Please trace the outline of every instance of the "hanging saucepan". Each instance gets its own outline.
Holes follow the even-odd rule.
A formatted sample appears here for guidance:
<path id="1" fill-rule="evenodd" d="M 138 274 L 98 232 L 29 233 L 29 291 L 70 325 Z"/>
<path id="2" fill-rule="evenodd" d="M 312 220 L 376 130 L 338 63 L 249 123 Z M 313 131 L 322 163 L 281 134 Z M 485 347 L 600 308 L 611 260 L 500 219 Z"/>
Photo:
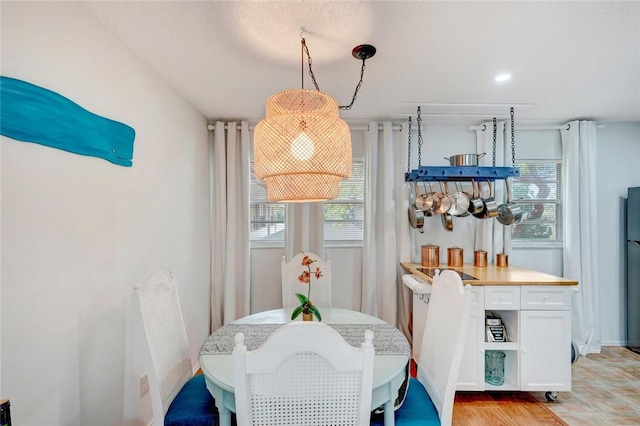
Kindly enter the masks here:
<path id="1" fill-rule="evenodd" d="M 450 166 L 456 167 L 461 166 L 478 166 L 478 160 L 487 153 L 482 153 L 480 154 L 461 154 L 455 155 L 451 157 L 444 157 L 444 159 L 450 162 Z"/>
<path id="2" fill-rule="evenodd" d="M 458 188 L 457 182 L 455 182 L 456 188 L 455 192 L 449 193 L 452 200 L 452 204 L 450 209 L 449 209 L 448 213 L 454 216 L 467 216 L 468 214 L 469 200 L 465 194 Z M 447 184 L 445 182 L 445 188 L 448 192 Z"/>
<path id="3" fill-rule="evenodd" d="M 442 219 L 442 223 L 445 230 L 451 232 L 453 231 L 453 222 L 452 215 L 446 212 L 441 215 Z"/>
<path id="4" fill-rule="evenodd" d="M 434 195 L 436 194 L 433 190 L 431 186 L 431 182 L 429 181 L 428 180 L 429 190 L 429 191 L 425 193 L 428 194 L 430 198 L 430 208 L 423 210 L 425 218 L 426 217 L 430 217 L 436 215 L 436 214 L 433 209 L 433 205 L 435 202 Z M 425 187 L 425 192 L 426 190 L 426 185 Z"/>
<path id="5" fill-rule="evenodd" d="M 414 205 L 409 206 L 409 218 L 410 224 L 413 228 L 418 229 L 419 232 L 422 233 L 424 232 L 423 228 L 424 222 L 424 212 L 420 209 Z"/>
<path id="6" fill-rule="evenodd" d="M 491 181 L 488 180 L 487 183 L 489 187 L 489 197 L 482 199 L 484 206 L 481 212 L 472 214 L 478 218 L 483 219 L 496 217 L 498 215 L 498 211 L 497 204 L 493 196 Z M 478 188 L 480 187 L 478 182 Z"/>
<path id="7" fill-rule="evenodd" d="M 520 206 L 516 203 L 511 201 L 509 180 L 505 178 L 505 184 L 507 193 L 506 202 L 502 204 L 498 207 L 498 214 L 497 221 L 506 226 L 511 225 L 518 223 L 522 220 L 522 211 Z"/>
<path id="8" fill-rule="evenodd" d="M 433 196 L 433 204 L 431 210 L 436 214 L 442 214 L 448 212 L 451 207 L 452 202 L 450 197 L 448 193 L 443 192 L 442 184 L 440 181 L 441 191 L 437 192 Z"/>
<path id="9" fill-rule="evenodd" d="M 466 197 L 468 201 L 467 211 L 460 215 L 458 216 L 461 217 L 465 217 L 470 215 L 469 208 L 471 204 L 472 194 L 469 193 L 465 191 L 463 186 L 462 183 L 460 183 L 456 182 L 456 186 L 458 189 L 458 191 Z"/>
<path id="10" fill-rule="evenodd" d="M 415 206 L 414 201 L 416 198 L 415 188 L 418 186 L 413 186 L 409 185 L 409 194 L 410 206 L 408 210 L 408 215 L 411 227 L 418 229 L 419 233 L 423 233 L 424 217 L 424 212 L 420 209 Z"/>
<path id="11" fill-rule="evenodd" d="M 484 203 L 480 197 L 479 190 L 476 189 L 476 183 L 474 179 L 471 180 L 472 188 L 472 195 L 470 199 L 469 198 L 469 203 L 468 212 L 475 215 L 476 214 L 481 213 L 484 208 Z"/>
<path id="12" fill-rule="evenodd" d="M 417 207 L 424 211 L 427 211 L 431 209 L 433 203 L 433 199 L 432 194 L 426 191 L 426 185 L 424 185 L 425 193 L 421 194 L 416 197 L 416 201 L 415 203 Z M 414 182 L 415 186 L 416 193 L 418 193 L 417 183 Z"/>

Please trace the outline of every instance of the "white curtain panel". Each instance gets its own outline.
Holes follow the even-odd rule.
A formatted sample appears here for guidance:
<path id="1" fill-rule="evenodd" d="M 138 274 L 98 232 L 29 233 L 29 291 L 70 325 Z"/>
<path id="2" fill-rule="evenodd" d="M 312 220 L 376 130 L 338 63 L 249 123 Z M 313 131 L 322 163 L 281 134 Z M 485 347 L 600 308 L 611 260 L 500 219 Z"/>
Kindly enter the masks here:
<path id="1" fill-rule="evenodd" d="M 598 230 L 597 209 L 593 208 L 598 204 L 596 189 L 596 124 L 591 121 L 573 121 L 560 131 L 562 139 L 564 213 L 563 220 L 564 224 L 563 277 L 577 280 L 579 284 L 573 298 L 572 308 L 572 337 L 582 355 L 600 352 L 601 346 L 599 293 L 597 240 Z"/>
<path id="2" fill-rule="evenodd" d="M 286 205 L 285 226 L 285 256 L 288 263 L 294 256 L 303 251 L 316 254 L 326 261 L 324 242 L 324 229 L 323 202 L 314 202 L 312 203 L 289 203 Z"/>
<path id="3" fill-rule="evenodd" d="M 384 122 L 382 132 L 378 129 L 379 123 L 371 122 L 366 133 L 365 176 L 366 186 L 365 190 L 362 300 L 361 311 L 380 318 L 391 324 L 398 325 L 398 295 L 400 291 L 398 286 L 402 286 L 399 264 L 401 260 L 410 261 L 410 250 L 409 229 L 406 214 L 399 215 L 396 207 L 400 199 L 404 198 L 401 205 L 406 210 L 407 189 L 404 180 L 406 157 L 397 149 L 400 133 L 393 131 L 392 122 Z"/>
<path id="4" fill-rule="evenodd" d="M 408 152 L 406 148 L 399 151 L 396 148 L 396 173 L 394 177 L 396 181 L 395 201 L 396 209 L 395 222 L 397 251 L 399 258 L 398 262 L 421 263 L 421 249 L 418 245 L 416 236 L 418 232 L 410 227 L 408 216 L 408 210 L 413 202 L 409 200 L 409 183 L 404 182 L 404 171 L 406 171 Z M 409 328 L 411 318 L 413 294 L 411 290 L 402 283 L 402 276 L 407 272 L 397 263 L 396 285 L 398 292 L 398 299 L 397 326 L 412 343 L 412 338 Z M 408 147 L 408 126 L 403 125 L 399 135 L 399 140 L 395 141 L 396 146 Z"/>
<path id="5" fill-rule="evenodd" d="M 211 329 L 215 330 L 225 324 L 250 313 L 250 253 L 249 228 L 250 136 L 248 123 L 242 121 L 239 127 L 235 121 L 227 123 L 218 121 L 212 134 L 211 165 L 211 254 Z"/>
<path id="6" fill-rule="evenodd" d="M 486 250 L 490 263 L 495 263 L 496 254 L 505 251 L 508 246 L 510 249 L 510 241 L 505 245 L 505 239 L 510 237 L 511 233 L 510 229 L 506 230 L 494 217 L 490 219 L 476 219 L 475 250 Z M 480 158 L 478 164 L 484 167 L 491 167 L 493 164 L 493 122 L 489 121 L 481 124 L 476 132 L 476 153 L 480 154 L 487 153 L 484 157 Z M 496 155 L 495 166 L 498 167 L 511 166 L 510 141 L 509 137 L 509 143 L 508 165 L 505 161 L 505 123 L 500 121 L 496 125 Z M 505 200 L 504 182 L 501 180 L 496 180 L 492 187 L 492 193 L 498 206 Z M 488 185 L 484 181 L 481 185 L 481 197 L 484 198 L 488 197 L 490 192 Z"/>

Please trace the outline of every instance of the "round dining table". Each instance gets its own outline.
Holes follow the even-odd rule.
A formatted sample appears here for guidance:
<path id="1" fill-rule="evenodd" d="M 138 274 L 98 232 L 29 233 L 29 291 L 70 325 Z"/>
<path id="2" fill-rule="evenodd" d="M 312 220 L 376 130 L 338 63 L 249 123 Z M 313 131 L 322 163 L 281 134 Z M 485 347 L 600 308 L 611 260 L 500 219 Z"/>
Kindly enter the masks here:
<path id="1" fill-rule="evenodd" d="M 401 387 L 407 378 L 410 355 L 410 346 L 401 331 L 380 319 L 364 313 L 345 309 L 324 307 L 320 309 L 323 322 L 336 328 L 348 342 L 357 347 L 364 339 L 364 328 L 374 331 L 374 345 L 375 349 L 371 411 L 384 406 L 384 426 L 394 426 L 394 405 Z M 291 321 L 292 307 L 261 312 L 241 318 L 220 328 L 205 340 L 200 351 L 199 360 L 207 388 L 214 398 L 219 412 L 221 426 L 231 426 L 231 412 L 235 412 L 235 401 L 232 365 L 233 338 L 238 331 L 246 335 L 248 350 L 254 349 L 272 332 L 280 326 Z"/>

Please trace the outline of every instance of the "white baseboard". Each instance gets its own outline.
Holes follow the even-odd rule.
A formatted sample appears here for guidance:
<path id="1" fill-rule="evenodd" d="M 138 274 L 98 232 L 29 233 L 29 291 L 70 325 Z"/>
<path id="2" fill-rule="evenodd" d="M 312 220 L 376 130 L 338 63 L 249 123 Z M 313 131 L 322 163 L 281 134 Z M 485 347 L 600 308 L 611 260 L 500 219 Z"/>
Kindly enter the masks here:
<path id="1" fill-rule="evenodd" d="M 601 346 L 626 346 L 627 342 L 625 341 L 603 341 L 602 343 L 601 341 Z"/>

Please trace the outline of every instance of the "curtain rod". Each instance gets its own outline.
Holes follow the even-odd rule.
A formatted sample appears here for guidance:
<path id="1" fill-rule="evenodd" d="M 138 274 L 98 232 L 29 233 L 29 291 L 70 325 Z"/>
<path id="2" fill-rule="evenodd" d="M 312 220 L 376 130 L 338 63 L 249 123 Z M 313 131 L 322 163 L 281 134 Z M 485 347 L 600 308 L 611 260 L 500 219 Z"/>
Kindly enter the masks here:
<path id="1" fill-rule="evenodd" d="M 369 125 L 359 124 L 357 125 L 348 125 L 349 129 L 353 131 L 359 131 L 357 130 L 365 131 L 369 131 Z M 394 124 L 392 126 L 392 130 L 397 131 L 402 131 L 402 125 Z M 211 123 L 207 124 L 207 129 L 211 131 L 215 130 L 215 125 Z M 249 125 L 249 130 L 255 130 L 255 125 Z M 383 130 L 385 126 L 379 125 L 377 130 Z M 228 129 L 228 125 L 226 123 L 224 127 L 226 131 Z"/>
<path id="2" fill-rule="evenodd" d="M 520 126 L 516 125 L 514 130 L 561 130 L 566 129 L 564 130 L 569 130 L 571 124 L 568 123 L 563 125 L 524 125 Z M 480 125 L 470 126 L 469 130 L 473 131 L 480 130 L 486 130 L 488 126 L 484 125 Z M 596 128 L 600 129 L 604 128 L 604 124 L 596 124 Z"/>

